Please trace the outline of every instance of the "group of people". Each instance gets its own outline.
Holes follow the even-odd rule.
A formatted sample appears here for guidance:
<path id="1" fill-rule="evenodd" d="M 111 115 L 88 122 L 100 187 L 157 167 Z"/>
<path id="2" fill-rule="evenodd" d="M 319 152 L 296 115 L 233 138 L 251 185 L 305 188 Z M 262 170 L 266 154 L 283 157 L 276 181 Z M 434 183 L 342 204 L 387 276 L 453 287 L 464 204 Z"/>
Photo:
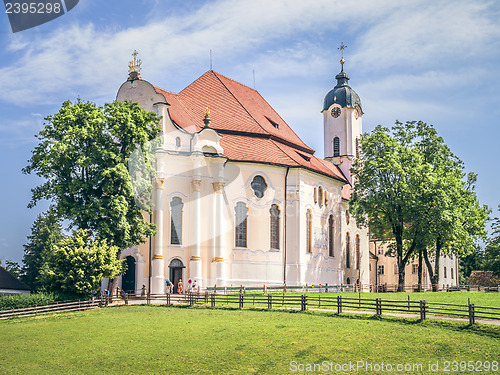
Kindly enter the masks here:
<path id="1" fill-rule="evenodd" d="M 186 292 L 189 293 L 198 291 L 197 290 L 197 284 L 196 280 L 193 281 L 189 278 Z M 174 284 L 168 279 L 167 278 L 165 282 L 166 284 L 166 294 L 170 294 L 174 293 Z M 177 286 L 176 293 L 180 294 L 184 294 L 184 289 L 182 279 L 179 279 Z"/>

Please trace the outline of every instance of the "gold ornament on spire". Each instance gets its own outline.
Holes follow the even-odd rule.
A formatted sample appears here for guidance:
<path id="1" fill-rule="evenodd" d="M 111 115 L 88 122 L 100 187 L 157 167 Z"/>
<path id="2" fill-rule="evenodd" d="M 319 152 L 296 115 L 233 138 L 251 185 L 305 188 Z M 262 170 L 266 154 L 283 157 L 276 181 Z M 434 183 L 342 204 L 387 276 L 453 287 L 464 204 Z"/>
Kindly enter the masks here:
<path id="1" fill-rule="evenodd" d="M 210 127 L 211 122 L 210 115 L 210 111 L 208 107 L 206 107 L 206 113 L 203 121 L 205 125 L 205 127 Z"/>
<path id="2" fill-rule="evenodd" d="M 133 58 L 133 61 L 130 61 L 128 65 L 129 67 L 129 80 L 141 79 L 140 73 L 141 69 L 142 60 L 137 58 L 138 53 L 135 49 L 132 54 Z"/>
<path id="3" fill-rule="evenodd" d="M 346 47 L 347 49 L 347 46 L 342 43 L 344 42 L 341 42 L 341 44 L 339 48 L 338 48 L 341 52 L 341 61 L 340 59 L 341 67 L 341 71 L 343 71 L 343 66 L 345 62 L 344 58 L 343 57 L 343 52 Z"/>

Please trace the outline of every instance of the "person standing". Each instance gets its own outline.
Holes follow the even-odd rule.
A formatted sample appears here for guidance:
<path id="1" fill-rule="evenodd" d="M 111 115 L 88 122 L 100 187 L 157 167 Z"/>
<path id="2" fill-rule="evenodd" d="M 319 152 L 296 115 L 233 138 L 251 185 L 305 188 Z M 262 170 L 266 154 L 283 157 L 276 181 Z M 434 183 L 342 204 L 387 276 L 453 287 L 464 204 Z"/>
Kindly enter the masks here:
<path id="1" fill-rule="evenodd" d="M 182 294 L 183 292 L 183 286 L 182 279 L 179 279 L 177 289 L 178 294 Z"/>

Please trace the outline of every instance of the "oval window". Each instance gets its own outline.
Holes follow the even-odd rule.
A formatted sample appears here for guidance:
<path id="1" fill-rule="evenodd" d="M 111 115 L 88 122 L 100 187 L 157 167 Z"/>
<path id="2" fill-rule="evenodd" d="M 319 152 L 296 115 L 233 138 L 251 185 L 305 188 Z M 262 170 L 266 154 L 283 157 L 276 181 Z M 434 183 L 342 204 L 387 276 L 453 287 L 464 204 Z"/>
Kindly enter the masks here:
<path id="1" fill-rule="evenodd" d="M 267 184 L 262 176 L 258 175 L 259 176 L 255 176 L 251 183 L 251 187 L 254 192 L 254 193 L 258 198 L 262 198 L 267 188 Z"/>

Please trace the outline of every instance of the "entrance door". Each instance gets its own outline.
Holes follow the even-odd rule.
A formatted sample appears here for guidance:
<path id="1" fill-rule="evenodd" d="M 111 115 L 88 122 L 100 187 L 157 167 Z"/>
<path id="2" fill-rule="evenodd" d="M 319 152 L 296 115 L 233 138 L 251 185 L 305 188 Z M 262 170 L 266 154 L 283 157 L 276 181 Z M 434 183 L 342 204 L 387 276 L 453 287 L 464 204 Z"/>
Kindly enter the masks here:
<path id="1" fill-rule="evenodd" d="M 169 267 L 170 269 L 170 280 L 173 284 L 173 293 L 178 293 L 178 283 L 182 278 L 184 265 L 183 264 L 179 259 L 173 259 L 170 263 Z"/>
<path id="2" fill-rule="evenodd" d="M 131 256 L 127 256 L 126 259 L 127 269 L 126 273 L 122 276 L 122 290 L 127 293 L 135 293 L 135 259 Z"/>

